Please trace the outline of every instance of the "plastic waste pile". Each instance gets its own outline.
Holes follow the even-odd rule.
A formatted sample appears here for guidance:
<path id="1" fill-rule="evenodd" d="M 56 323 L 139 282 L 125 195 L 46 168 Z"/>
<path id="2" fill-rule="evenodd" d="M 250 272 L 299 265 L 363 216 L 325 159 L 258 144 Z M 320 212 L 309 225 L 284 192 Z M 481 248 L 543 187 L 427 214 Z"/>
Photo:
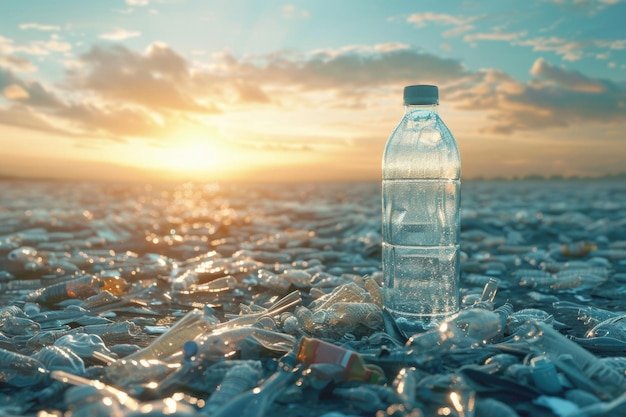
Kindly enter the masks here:
<path id="1" fill-rule="evenodd" d="M 84 184 L 4 181 L 0 189 L 0 414 L 52 416 L 110 415 L 257 416 L 269 415 L 336 416 L 581 416 L 624 415 L 626 395 L 626 185 L 603 182 L 590 187 L 575 183 L 471 183 L 464 187 L 461 272 L 462 311 L 420 332 L 405 333 L 381 306 L 379 184 L 272 185 L 262 186 Z"/>

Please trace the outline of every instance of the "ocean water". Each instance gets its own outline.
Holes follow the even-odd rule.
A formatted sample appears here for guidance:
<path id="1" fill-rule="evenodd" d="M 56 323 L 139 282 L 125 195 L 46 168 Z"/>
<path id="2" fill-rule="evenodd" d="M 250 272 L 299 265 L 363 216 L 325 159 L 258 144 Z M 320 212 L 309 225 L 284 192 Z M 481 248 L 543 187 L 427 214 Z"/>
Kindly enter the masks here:
<path id="1" fill-rule="evenodd" d="M 88 380 L 100 380 L 130 394 L 141 404 L 164 404 L 163 399 L 172 398 L 194 416 L 217 389 L 220 372 L 202 373 L 197 369 L 240 361 L 259 360 L 262 371 L 250 384 L 256 387 L 276 372 L 276 362 L 299 336 L 317 337 L 354 349 L 375 363 L 385 347 L 373 339 L 389 331 L 378 316 L 366 323 L 365 318 L 306 321 L 305 309 L 320 314 L 315 304 L 339 287 L 363 286 L 366 277 L 381 285 L 381 206 L 380 183 L 245 184 L 173 183 L 148 184 L 10 180 L 0 182 L 0 275 L 2 371 L 0 375 L 0 413 L 31 416 L 43 410 L 57 415 L 101 404 L 102 391 L 82 393 L 49 376 L 52 369 L 73 369 Z M 545 312 L 556 329 L 599 357 L 626 357 L 624 323 L 617 321 L 592 331 L 604 319 L 626 313 L 626 185 L 618 181 L 465 181 L 461 193 L 461 308 L 467 309 L 484 299 L 483 291 L 490 278 L 496 296 L 483 306 L 492 310 L 509 303 L 514 313 L 533 308 Z M 197 364 L 179 352 L 163 358 L 164 370 L 150 377 L 157 367 L 138 370 L 136 381 L 106 373 L 112 363 L 92 353 L 99 349 L 107 358 L 118 361 L 149 345 L 191 311 L 198 310 L 220 323 L 263 310 L 294 291 L 299 293 L 298 305 L 250 323 L 264 335 L 226 341 L 227 348 L 212 350 Z M 375 415 L 376 410 L 393 405 L 386 399 L 358 405 L 359 394 L 371 399 L 371 393 L 355 382 L 332 381 L 306 375 L 286 385 L 276 399 L 267 406 L 267 413 L 311 416 L 334 412 L 350 415 Z M 42 372 L 10 365 L 23 356 L 34 359 L 45 346 L 66 346 L 80 356 L 85 368 L 45 366 Z M 89 347 L 55 342 L 63 335 L 97 335 L 105 346 Z M 443 399 L 421 399 L 418 389 L 409 402 L 421 410 L 455 409 Z M 449 362 L 424 371 L 432 376 L 448 376 L 467 363 Z M 390 391 L 402 363 L 384 368 Z M 357 292 L 359 303 L 374 303 L 374 290 Z M 594 336 L 610 336 L 614 343 L 585 343 Z M 418 380 L 422 390 L 442 391 L 424 378 Z M 514 404 L 519 412 L 534 406 L 529 399 Z M 172 369 L 184 365 L 196 370 L 185 376 Z M 123 404 L 118 406 L 122 414 L 140 413 Z M 91 326 L 118 325 L 114 330 L 101 331 Z M 285 334 L 279 341 L 262 338 L 268 335 Z M 556 415 L 544 407 L 539 415 Z M 490 397 L 477 390 L 478 400 Z M 191 332 L 205 342 L 211 338 Z M 483 344 L 474 351 L 488 352 Z M 157 387 L 167 379 L 169 388 Z M 510 336 L 504 328 L 501 338 Z"/>

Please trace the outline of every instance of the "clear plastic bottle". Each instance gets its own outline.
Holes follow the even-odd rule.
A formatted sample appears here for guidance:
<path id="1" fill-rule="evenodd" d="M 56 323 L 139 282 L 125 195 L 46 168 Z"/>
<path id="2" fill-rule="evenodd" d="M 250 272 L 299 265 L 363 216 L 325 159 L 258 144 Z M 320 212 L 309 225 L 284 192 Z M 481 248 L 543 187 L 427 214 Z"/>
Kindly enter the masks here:
<path id="1" fill-rule="evenodd" d="M 394 317 L 401 328 L 406 331 L 429 327 L 459 310 L 459 256 L 461 167 L 459 152 L 454 138 L 438 114 L 438 87 L 431 85 L 412 85 L 404 88 L 405 114 L 387 142 L 382 163 L 383 180 L 382 185 L 384 306 Z"/>

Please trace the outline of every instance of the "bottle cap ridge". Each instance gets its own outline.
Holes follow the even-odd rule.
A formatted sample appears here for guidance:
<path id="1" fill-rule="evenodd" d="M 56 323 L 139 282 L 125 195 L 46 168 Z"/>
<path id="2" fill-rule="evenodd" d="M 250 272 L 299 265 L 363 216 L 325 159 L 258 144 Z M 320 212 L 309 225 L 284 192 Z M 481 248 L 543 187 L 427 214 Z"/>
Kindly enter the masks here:
<path id="1" fill-rule="evenodd" d="M 403 96 L 405 105 L 421 105 L 438 104 L 438 87 L 433 85 L 413 85 L 404 87 L 404 92 Z"/>

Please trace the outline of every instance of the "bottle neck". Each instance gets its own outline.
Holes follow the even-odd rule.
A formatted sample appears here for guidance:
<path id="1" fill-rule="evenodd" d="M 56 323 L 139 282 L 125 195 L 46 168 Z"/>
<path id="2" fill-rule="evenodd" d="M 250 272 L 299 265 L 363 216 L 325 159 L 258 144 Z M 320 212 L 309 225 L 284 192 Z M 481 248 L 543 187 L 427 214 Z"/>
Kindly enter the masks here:
<path id="1" fill-rule="evenodd" d="M 417 105 L 409 104 L 410 105 L 405 105 L 405 114 L 408 114 L 415 111 L 422 111 L 429 112 L 438 113 L 438 104 Z"/>

